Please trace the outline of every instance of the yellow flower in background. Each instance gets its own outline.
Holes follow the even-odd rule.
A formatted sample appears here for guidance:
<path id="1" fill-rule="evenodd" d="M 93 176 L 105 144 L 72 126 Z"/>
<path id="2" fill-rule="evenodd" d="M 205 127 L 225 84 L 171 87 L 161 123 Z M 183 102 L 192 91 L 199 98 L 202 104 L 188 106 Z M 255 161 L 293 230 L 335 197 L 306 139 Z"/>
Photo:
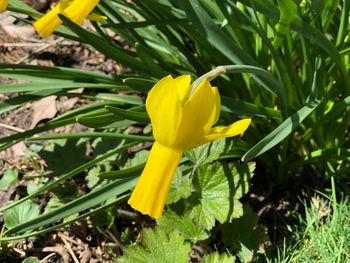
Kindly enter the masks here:
<path id="1" fill-rule="evenodd" d="M 62 24 L 62 21 L 59 19 L 58 14 L 62 14 L 77 24 L 81 25 L 86 17 L 88 17 L 97 4 L 98 4 L 99 0 L 61 0 L 59 4 L 58 4 L 51 10 L 42 17 L 33 23 L 33 25 L 38 33 L 44 37 L 49 37 L 58 26 Z"/>
<path id="2" fill-rule="evenodd" d="M 8 4 L 8 0 L 0 0 L 0 12 L 6 10 Z"/>
<path id="3" fill-rule="evenodd" d="M 128 202 L 134 209 L 151 216 L 157 218 L 161 217 L 164 207 L 171 182 L 182 156 L 183 152 L 190 149 L 220 138 L 235 136 L 244 132 L 249 126 L 251 119 L 246 119 L 240 120 L 228 126 L 211 127 L 216 123 L 219 118 L 220 110 L 220 96 L 216 87 L 212 87 L 208 80 L 203 80 L 192 93 L 191 78 L 189 75 L 183 75 L 174 79 L 170 76 L 161 79 L 150 91 L 146 100 L 146 108 L 150 117 L 155 141 L 150 152 L 146 165 Z"/>

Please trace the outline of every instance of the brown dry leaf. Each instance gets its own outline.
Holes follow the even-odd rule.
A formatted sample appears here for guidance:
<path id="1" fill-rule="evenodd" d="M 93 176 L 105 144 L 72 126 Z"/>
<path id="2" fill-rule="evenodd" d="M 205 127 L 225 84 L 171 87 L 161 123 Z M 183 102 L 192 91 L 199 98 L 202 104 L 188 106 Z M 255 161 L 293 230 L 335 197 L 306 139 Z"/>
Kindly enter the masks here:
<path id="1" fill-rule="evenodd" d="M 52 95 L 35 102 L 32 105 L 33 113 L 32 122 L 30 128 L 31 129 L 35 127 L 41 120 L 54 118 L 53 117 L 57 114 L 56 101 L 57 96 Z"/>
<path id="2" fill-rule="evenodd" d="M 25 143 L 21 142 L 19 143 L 18 143 L 12 146 L 11 149 L 13 151 L 13 155 L 16 156 L 23 156 L 25 151 L 27 147 L 26 147 Z"/>
<path id="3" fill-rule="evenodd" d="M 81 99 L 78 98 L 70 98 L 64 101 L 63 102 L 61 106 L 63 112 L 67 111 L 73 108 L 76 103 Z M 74 93 L 81 94 L 84 90 L 84 88 L 78 88 L 80 89 L 76 89 L 68 91 L 68 93 Z"/>
<path id="4" fill-rule="evenodd" d="M 35 33 L 35 29 L 30 25 L 2 25 L 3 29 L 5 30 L 8 35 L 14 38 L 19 38 L 23 40 L 27 40 L 31 38 Z"/>

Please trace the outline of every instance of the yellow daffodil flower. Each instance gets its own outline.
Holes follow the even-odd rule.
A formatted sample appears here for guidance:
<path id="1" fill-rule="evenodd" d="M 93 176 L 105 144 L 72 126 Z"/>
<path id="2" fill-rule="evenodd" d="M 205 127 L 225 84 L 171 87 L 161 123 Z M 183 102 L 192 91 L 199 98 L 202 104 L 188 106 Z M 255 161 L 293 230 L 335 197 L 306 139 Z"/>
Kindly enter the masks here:
<path id="1" fill-rule="evenodd" d="M 151 120 L 155 141 L 150 152 L 146 165 L 128 202 L 133 208 L 144 214 L 147 214 L 155 218 L 161 217 L 164 207 L 171 182 L 184 151 L 217 139 L 239 135 L 245 131 L 250 124 L 251 119 L 243 119 L 225 127 L 224 126 L 212 127 L 217 121 L 220 113 L 220 96 L 216 87 L 212 87 L 207 79 L 201 81 L 194 91 L 192 90 L 191 79 L 190 75 L 184 75 L 174 79 L 170 76 L 161 79 L 150 91 L 146 100 L 146 108 Z"/>
<path id="2" fill-rule="evenodd" d="M 0 12 L 6 10 L 8 4 L 8 0 L 0 0 Z"/>
<path id="3" fill-rule="evenodd" d="M 62 24 L 62 21 L 59 19 L 58 14 L 62 14 L 64 15 L 77 24 L 80 25 L 82 24 L 84 19 L 90 14 L 97 4 L 98 4 L 99 0 L 84 0 L 86 1 L 78 0 L 61 0 L 59 4 L 58 4 L 51 10 L 42 17 L 33 23 L 33 25 L 38 33 L 44 37 L 49 37 L 58 26 Z"/>

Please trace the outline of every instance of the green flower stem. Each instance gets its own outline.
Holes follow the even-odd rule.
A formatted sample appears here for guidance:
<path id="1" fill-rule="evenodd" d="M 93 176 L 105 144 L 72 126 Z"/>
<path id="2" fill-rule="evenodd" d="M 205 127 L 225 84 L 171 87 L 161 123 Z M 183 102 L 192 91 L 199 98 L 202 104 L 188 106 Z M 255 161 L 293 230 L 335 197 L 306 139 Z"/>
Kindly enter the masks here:
<path id="1" fill-rule="evenodd" d="M 274 91 L 277 91 L 278 89 L 279 84 L 275 78 L 267 71 L 261 68 L 253 66 L 243 65 L 221 65 L 223 66 L 218 66 L 212 70 L 199 77 L 198 79 L 194 81 L 190 95 L 192 95 L 195 90 L 201 82 L 205 79 L 209 80 L 210 81 L 222 74 L 233 73 L 248 73 L 261 76 L 262 77 L 274 84 Z M 276 95 L 276 93 L 273 94 Z"/>

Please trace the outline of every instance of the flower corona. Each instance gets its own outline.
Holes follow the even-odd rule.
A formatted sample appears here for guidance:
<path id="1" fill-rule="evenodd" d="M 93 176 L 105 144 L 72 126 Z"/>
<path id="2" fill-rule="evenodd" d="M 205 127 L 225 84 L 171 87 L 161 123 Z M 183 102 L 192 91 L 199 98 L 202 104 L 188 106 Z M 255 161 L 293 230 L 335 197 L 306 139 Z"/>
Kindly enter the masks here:
<path id="1" fill-rule="evenodd" d="M 161 217 L 164 207 L 171 182 L 184 151 L 188 150 L 217 139 L 239 135 L 245 131 L 250 124 L 251 119 L 242 119 L 228 126 L 211 127 L 219 120 L 221 103 L 220 102 L 220 96 L 217 88 L 210 85 L 209 81 L 205 79 L 199 83 L 198 87 L 192 87 L 191 82 L 191 77 L 187 74 L 174 79 L 170 75 L 162 79 L 150 90 L 146 100 L 146 108 L 150 117 L 155 141 L 150 152 L 146 165 L 128 202 L 134 209 L 151 216 L 157 218 Z"/>
<path id="2" fill-rule="evenodd" d="M 0 0 L 0 12 L 6 10 L 8 4 L 8 0 Z"/>
<path id="3" fill-rule="evenodd" d="M 49 37 L 58 26 L 62 24 L 62 22 L 58 16 L 58 14 L 62 14 L 71 20 L 76 24 L 81 25 L 86 17 L 88 17 L 97 4 L 98 4 L 99 0 L 90 0 L 86 1 L 78 0 L 61 0 L 56 6 L 42 17 L 33 23 L 33 25 L 38 33 L 44 37 Z"/>

